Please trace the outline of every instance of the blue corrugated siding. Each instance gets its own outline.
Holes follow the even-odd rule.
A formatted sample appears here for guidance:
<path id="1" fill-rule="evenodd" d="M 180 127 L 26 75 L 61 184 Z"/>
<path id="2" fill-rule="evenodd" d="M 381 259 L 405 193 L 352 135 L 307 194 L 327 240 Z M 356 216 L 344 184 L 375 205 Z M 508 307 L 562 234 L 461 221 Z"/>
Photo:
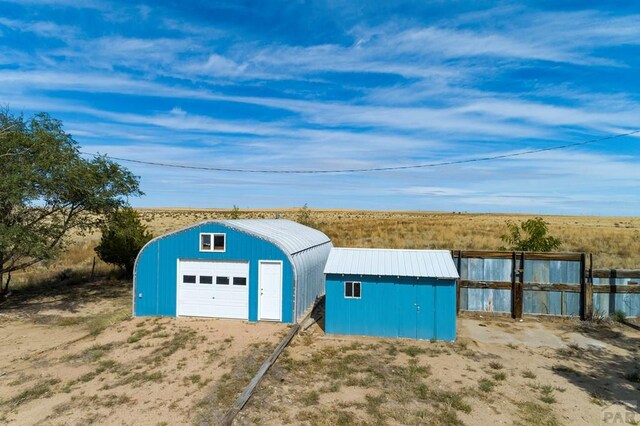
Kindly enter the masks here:
<path id="1" fill-rule="evenodd" d="M 328 274 L 326 281 L 326 300 L 325 331 L 329 334 L 338 334 L 427 339 L 455 340 L 456 332 L 456 309 L 455 280 L 447 280 L 362 276 L 347 276 Z M 362 297 L 358 299 L 349 299 L 344 297 L 344 281 L 358 281 L 362 283 Z M 416 303 L 421 307 L 416 310 Z"/>
<path id="2" fill-rule="evenodd" d="M 492 312 L 511 312 L 511 291 L 500 289 L 461 289 L 461 310 Z M 461 271 L 459 271 L 461 278 L 465 280 L 488 281 L 511 281 L 511 259 L 485 259 L 463 258 L 461 264 Z"/>
<path id="3" fill-rule="evenodd" d="M 295 317 L 296 321 L 300 320 L 320 295 L 324 294 L 324 268 L 332 246 L 332 242 L 320 245 L 295 254 L 293 258 L 297 280 L 295 291 L 295 299 L 296 303 L 295 312 Z"/>
<path id="4" fill-rule="evenodd" d="M 572 261 L 525 260 L 525 283 L 554 283 L 575 284 L 579 287 L 580 277 L 580 262 Z M 461 289 L 460 302 L 461 310 L 511 313 L 511 289 L 486 289 Z M 484 259 L 462 258 L 460 276 L 464 279 L 479 281 L 511 281 L 512 259 Z M 562 297 L 560 292 L 524 290 L 523 312 L 530 314 L 540 314 L 561 315 L 562 309 Z M 580 305 L 579 294 L 565 292 L 564 303 L 564 315 L 579 315 Z"/>
<path id="5" fill-rule="evenodd" d="M 135 312 L 137 316 L 153 315 L 176 316 L 177 265 L 178 259 L 233 260 L 244 260 L 249 262 L 249 321 L 257 321 L 258 289 L 258 260 L 281 260 L 283 264 L 282 322 L 289 323 L 293 322 L 293 271 L 288 257 L 275 244 L 219 224 L 205 224 L 176 233 L 155 241 L 148 245 L 140 255 L 136 271 Z M 199 252 L 199 236 L 200 232 L 226 233 L 226 252 Z"/>
<path id="6" fill-rule="evenodd" d="M 636 293 L 594 293 L 594 312 L 605 315 L 609 315 L 617 311 L 623 311 L 626 316 L 631 318 L 640 317 L 640 294 Z M 593 278 L 594 286 L 603 285 L 629 285 L 629 282 L 637 283 L 640 279 L 640 277 L 632 278 Z"/>
<path id="7" fill-rule="evenodd" d="M 548 291 L 526 290 L 524 293 L 524 298 L 523 313 L 534 314 L 563 315 L 563 309 L 564 315 L 573 316 L 577 316 L 580 312 L 580 297 L 578 293 L 565 292 L 564 301 L 564 309 L 561 292 L 555 291 Z M 575 261 L 525 260 L 525 275 L 524 279 L 525 283 L 530 282 L 536 283 L 575 284 L 578 289 L 580 284 L 580 262 Z"/>
<path id="8" fill-rule="evenodd" d="M 580 284 L 580 261 L 559 261 L 537 260 L 525 260 L 525 282 L 544 283 Z"/>
<path id="9" fill-rule="evenodd" d="M 634 318 L 640 316 L 640 294 L 624 293 L 594 293 L 594 312 L 606 315 L 610 315 L 617 311 L 623 311 L 627 317 Z"/>

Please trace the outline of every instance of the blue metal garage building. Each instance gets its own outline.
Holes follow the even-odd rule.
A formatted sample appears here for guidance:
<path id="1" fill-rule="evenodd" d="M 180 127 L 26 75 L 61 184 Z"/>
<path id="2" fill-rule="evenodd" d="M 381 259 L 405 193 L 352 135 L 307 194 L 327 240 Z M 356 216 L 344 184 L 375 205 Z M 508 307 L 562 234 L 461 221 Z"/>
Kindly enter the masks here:
<path id="1" fill-rule="evenodd" d="M 296 322 L 324 291 L 323 269 L 332 246 L 330 239 L 322 232 L 288 220 L 256 220 L 206 221 L 153 239 L 139 253 L 135 266 L 133 300 L 134 316 L 160 315 L 165 316 L 198 316 L 242 319 L 252 321 L 268 320 L 289 323 Z"/>
<path id="2" fill-rule="evenodd" d="M 326 284 L 325 333 L 332 334 L 360 335 L 422 339 L 456 340 L 456 282 L 458 274 L 450 252 L 443 250 L 401 250 L 332 248 L 325 268 Z"/>

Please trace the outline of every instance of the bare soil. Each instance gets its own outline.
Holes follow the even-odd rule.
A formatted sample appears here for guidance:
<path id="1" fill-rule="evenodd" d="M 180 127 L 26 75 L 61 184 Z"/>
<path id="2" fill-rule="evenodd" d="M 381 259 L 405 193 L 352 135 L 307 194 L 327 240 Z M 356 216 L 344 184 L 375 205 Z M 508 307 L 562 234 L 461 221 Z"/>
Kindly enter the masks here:
<path id="1" fill-rule="evenodd" d="M 278 361 L 239 418 L 239 424 L 470 424 L 570 425 L 601 424 L 606 412 L 621 415 L 636 422 L 640 421 L 640 381 L 640 332 L 626 325 L 581 323 L 577 320 L 557 320 L 528 318 L 521 322 L 503 318 L 461 317 L 459 321 L 457 342 L 453 343 L 347 336 L 327 336 L 319 325 L 298 336 Z"/>
<path id="2" fill-rule="evenodd" d="M 58 294 L 39 295 L 31 298 L 18 296 L 0 311 L 0 334 L 4 343 L 0 346 L 0 423 L 17 424 L 125 424 L 148 425 L 197 423 L 214 424 L 242 388 L 287 329 L 286 325 L 271 323 L 252 324 L 240 321 L 190 318 L 130 318 L 130 283 L 106 281 L 64 289 Z M 79 302 L 76 293 L 85 293 Z"/>
<path id="3" fill-rule="evenodd" d="M 458 320 L 458 340 L 453 343 L 324 335 L 322 321 L 296 337 L 274 365 L 237 419 L 237 424 L 451 424 L 484 424 L 557 425 L 600 424 L 606 413 L 635 425 L 640 419 L 640 330 L 613 322 L 585 323 L 571 319 L 526 318 L 520 323 L 507 318 L 466 315 Z M 107 278 L 91 283 L 69 277 L 45 285 L 20 288 L 0 308 L 0 424 L 143 424 L 216 424 L 288 329 L 287 325 L 197 318 L 130 318 L 131 282 Z"/>

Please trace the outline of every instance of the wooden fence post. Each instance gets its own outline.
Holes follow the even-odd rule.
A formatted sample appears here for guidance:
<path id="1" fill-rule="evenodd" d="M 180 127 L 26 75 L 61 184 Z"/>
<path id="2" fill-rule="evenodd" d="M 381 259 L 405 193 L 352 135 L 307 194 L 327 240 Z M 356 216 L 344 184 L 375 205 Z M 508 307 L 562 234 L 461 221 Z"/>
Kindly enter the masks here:
<path id="1" fill-rule="evenodd" d="M 610 272 L 609 285 L 609 314 L 613 314 L 616 310 L 616 304 L 617 282 L 617 270 L 612 268 Z"/>
<path id="2" fill-rule="evenodd" d="M 521 319 L 523 311 L 523 294 L 524 272 L 524 252 L 521 252 L 519 265 L 517 268 L 517 261 L 516 252 L 512 250 L 512 274 L 511 279 L 512 289 L 511 293 L 512 303 L 512 317 L 515 319 Z"/>
<path id="3" fill-rule="evenodd" d="M 512 318 L 516 318 L 515 300 L 516 286 L 517 277 L 516 276 L 516 255 L 515 251 L 512 251 L 511 258 L 512 262 L 511 267 L 511 306 L 512 304 L 511 310 Z"/>
<path id="4" fill-rule="evenodd" d="M 513 294 L 514 306 L 514 310 L 513 314 L 515 319 L 521 319 L 523 314 L 524 294 L 523 288 L 524 290 L 525 253 L 521 251 L 520 255 L 519 270 L 518 269 L 519 276 L 517 281 L 515 284 L 515 290 Z"/>
<path id="5" fill-rule="evenodd" d="M 581 314 L 581 320 L 589 320 L 593 318 L 593 287 L 592 280 L 586 280 L 586 256 L 583 252 L 580 259 L 580 280 L 582 305 Z"/>
<path id="6" fill-rule="evenodd" d="M 95 271 L 96 261 L 96 257 L 94 256 L 93 258 L 91 271 L 90 280 L 91 281 L 93 281 L 95 277 Z"/>
<path id="7" fill-rule="evenodd" d="M 456 314 L 459 314 L 460 310 L 460 303 L 461 305 L 460 296 L 461 292 L 460 281 L 462 277 L 461 262 L 462 255 L 462 251 L 458 249 L 457 267 L 460 278 L 457 280 L 456 285 Z"/>

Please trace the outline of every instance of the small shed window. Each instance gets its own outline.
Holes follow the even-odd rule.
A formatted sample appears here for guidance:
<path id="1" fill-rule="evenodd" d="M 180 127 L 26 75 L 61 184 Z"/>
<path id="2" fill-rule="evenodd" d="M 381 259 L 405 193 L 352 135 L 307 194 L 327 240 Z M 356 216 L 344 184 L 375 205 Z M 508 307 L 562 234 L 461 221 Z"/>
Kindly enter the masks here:
<path id="1" fill-rule="evenodd" d="M 225 251 L 225 234 L 214 234 L 214 243 L 213 250 L 216 251 Z"/>
<path id="2" fill-rule="evenodd" d="M 246 286 L 246 278 L 244 277 L 234 277 L 233 280 L 233 285 L 240 286 Z"/>
<path id="3" fill-rule="evenodd" d="M 361 298 L 361 283 L 359 282 L 345 282 L 345 298 Z"/>
<path id="4" fill-rule="evenodd" d="M 184 275 L 183 278 L 183 283 L 191 283 L 195 284 L 196 282 L 196 276 L 194 275 Z"/>
<path id="5" fill-rule="evenodd" d="M 229 285 L 230 280 L 229 277 L 221 276 L 217 276 L 216 279 L 216 284 L 219 285 Z"/>
<path id="6" fill-rule="evenodd" d="M 201 283 L 199 284 L 212 284 L 213 282 L 213 277 L 211 276 L 200 276 L 199 282 Z"/>
<path id="7" fill-rule="evenodd" d="M 205 251 L 222 252 L 226 251 L 226 234 L 222 233 L 200 233 L 200 251 Z"/>

